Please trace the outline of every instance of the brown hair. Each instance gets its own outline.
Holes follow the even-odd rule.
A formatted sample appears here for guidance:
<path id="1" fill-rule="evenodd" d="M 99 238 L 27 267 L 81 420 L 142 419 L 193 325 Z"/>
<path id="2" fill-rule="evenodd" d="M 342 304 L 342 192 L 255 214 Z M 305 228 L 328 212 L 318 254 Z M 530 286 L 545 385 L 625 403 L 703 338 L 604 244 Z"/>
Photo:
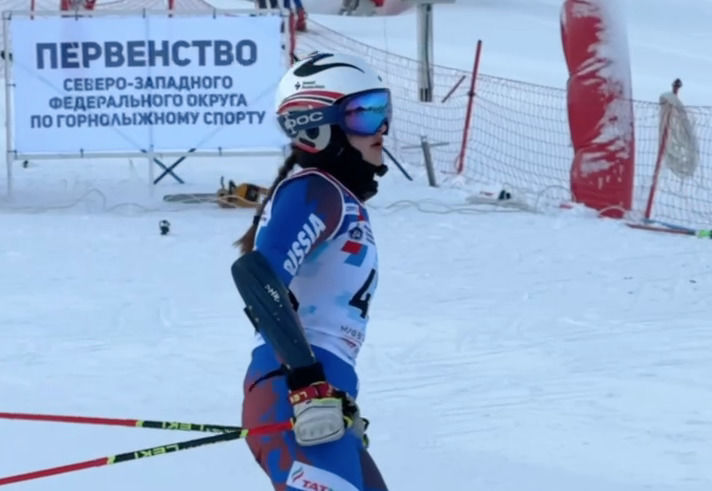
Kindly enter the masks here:
<path id="1" fill-rule="evenodd" d="M 233 244 L 241 250 L 242 254 L 249 252 L 254 248 L 254 244 L 259 218 L 262 214 L 267 203 L 271 198 L 275 189 L 288 175 L 297 163 L 298 157 L 294 148 L 291 153 L 285 160 L 281 167 L 279 168 L 277 176 L 269 189 L 267 195 L 259 207 L 251 225 L 247 231 Z"/>

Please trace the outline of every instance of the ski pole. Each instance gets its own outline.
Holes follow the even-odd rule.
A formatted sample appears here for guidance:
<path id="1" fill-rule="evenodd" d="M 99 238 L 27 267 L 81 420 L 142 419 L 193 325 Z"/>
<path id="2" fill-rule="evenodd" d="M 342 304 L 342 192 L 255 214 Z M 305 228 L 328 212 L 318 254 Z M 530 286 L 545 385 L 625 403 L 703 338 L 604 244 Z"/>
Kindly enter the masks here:
<path id="1" fill-rule="evenodd" d="M 398 168 L 401 172 L 408 180 L 412 181 L 413 179 L 407 172 L 404 167 L 400 164 L 393 154 L 385 147 L 383 147 L 383 150 L 386 154 L 391 160 Z"/>
<path id="2" fill-rule="evenodd" d="M 180 422 L 126 419 L 122 419 L 98 417 L 72 416 L 45 414 L 17 413 L 0 412 L 0 419 L 7 419 L 37 421 L 105 425 L 135 427 L 159 429 L 190 431 L 197 431 L 218 433 L 223 432 L 241 431 L 242 427 L 210 424 L 201 424 Z"/>
<path id="3" fill-rule="evenodd" d="M 711 230 L 705 229 L 695 229 L 678 225 L 663 221 L 651 219 L 645 219 L 644 222 L 648 224 L 655 224 L 672 229 L 674 231 L 684 234 L 698 237 L 699 238 L 712 238 Z"/>
<path id="4" fill-rule="evenodd" d="M 98 467 L 170 453 L 210 444 L 244 438 L 250 435 L 261 435 L 291 430 L 292 426 L 291 420 L 277 423 L 250 428 L 243 428 L 238 431 L 224 433 L 201 438 L 173 443 L 145 449 L 133 451 L 71 464 L 0 478 L 0 486 L 80 470 L 94 467 Z"/>

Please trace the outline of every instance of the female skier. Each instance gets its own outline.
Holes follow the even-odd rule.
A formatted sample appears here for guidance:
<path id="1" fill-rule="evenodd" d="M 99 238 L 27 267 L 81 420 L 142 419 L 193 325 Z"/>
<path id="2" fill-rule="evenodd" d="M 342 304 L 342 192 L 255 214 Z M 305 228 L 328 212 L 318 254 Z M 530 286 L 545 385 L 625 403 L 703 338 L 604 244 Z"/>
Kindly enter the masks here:
<path id="1" fill-rule="evenodd" d="M 244 382 L 243 423 L 248 427 L 294 419 L 293 431 L 247 438 L 251 451 L 269 477 L 275 490 L 386 491 L 385 482 L 366 449 L 365 420 L 360 417 L 356 402 L 359 381 L 353 366 L 365 337 L 369 304 L 377 284 L 377 261 L 376 246 L 364 202 L 377 193 L 376 177 L 387 172 L 382 157 L 382 145 L 391 117 L 390 93 L 374 70 L 357 57 L 322 53 L 313 55 L 292 66 L 283 77 L 277 89 L 277 115 L 281 128 L 291 138 L 292 148 L 253 223 L 237 243 L 244 254 L 232 266 L 233 277 L 246 306 L 245 311 L 256 329 L 257 342 Z"/>

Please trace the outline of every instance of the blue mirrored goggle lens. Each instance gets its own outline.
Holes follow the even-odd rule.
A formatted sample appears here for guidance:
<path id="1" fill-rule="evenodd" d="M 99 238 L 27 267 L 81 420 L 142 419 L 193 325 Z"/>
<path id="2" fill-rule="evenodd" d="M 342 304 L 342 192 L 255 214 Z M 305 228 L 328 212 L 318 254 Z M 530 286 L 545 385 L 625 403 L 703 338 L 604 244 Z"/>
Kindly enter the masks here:
<path id="1" fill-rule="evenodd" d="M 391 118 L 392 110 L 389 90 L 379 90 L 361 94 L 357 94 L 343 101 L 343 123 L 346 131 L 364 135 L 371 135 L 376 134 L 383 125 L 389 123 Z"/>

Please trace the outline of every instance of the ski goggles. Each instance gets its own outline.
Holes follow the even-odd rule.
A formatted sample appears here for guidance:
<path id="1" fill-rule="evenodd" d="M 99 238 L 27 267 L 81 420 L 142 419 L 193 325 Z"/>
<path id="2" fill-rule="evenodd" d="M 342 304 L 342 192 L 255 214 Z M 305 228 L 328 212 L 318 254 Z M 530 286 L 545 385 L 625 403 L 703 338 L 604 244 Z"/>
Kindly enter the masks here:
<path id="1" fill-rule="evenodd" d="M 346 133 L 364 136 L 375 135 L 385 123 L 387 129 L 392 116 L 392 107 L 389 89 L 374 89 L 346 96 L 333 105 L 321 108 L 289 112 L 278 117 L 278 121 L 282 129 L 288 136 L 293 137 L 299 132 L 327 124 L 334 124 L 340 126 Z"/>

